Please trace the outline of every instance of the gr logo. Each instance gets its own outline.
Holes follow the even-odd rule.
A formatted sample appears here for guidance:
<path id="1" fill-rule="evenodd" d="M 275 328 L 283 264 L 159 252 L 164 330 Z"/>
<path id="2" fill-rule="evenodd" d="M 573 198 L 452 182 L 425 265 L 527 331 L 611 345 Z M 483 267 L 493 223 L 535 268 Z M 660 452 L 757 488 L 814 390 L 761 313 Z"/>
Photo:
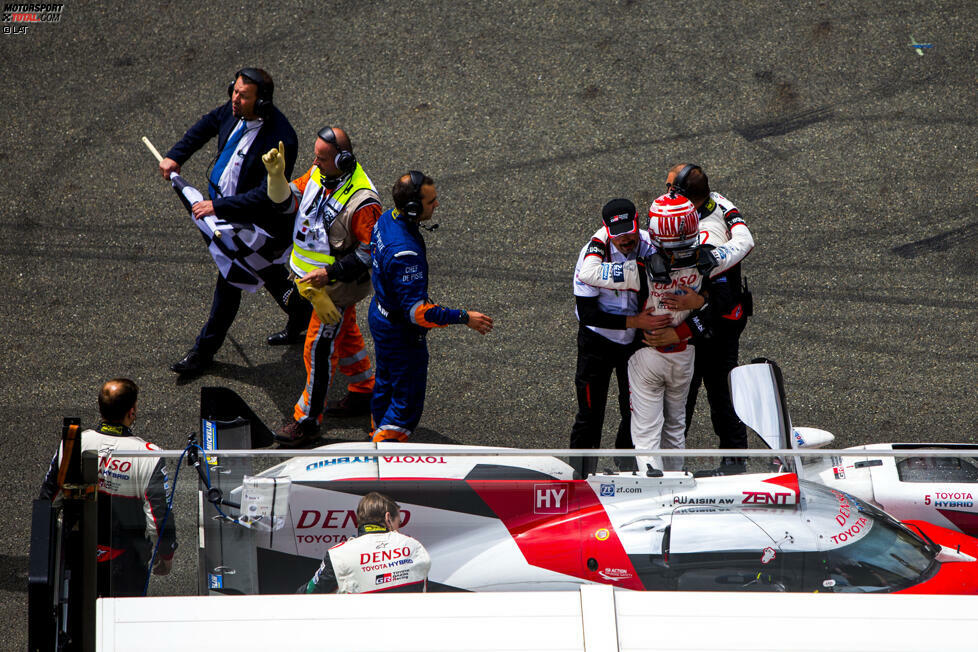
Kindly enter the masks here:
<path id="1" fill-rule="evenodd" d="M 548 484 L 534 484 L 534 513 L 539 514 L 566 514 L 568 511 L 568 489 L 566 485 L 550 483 Z"/>

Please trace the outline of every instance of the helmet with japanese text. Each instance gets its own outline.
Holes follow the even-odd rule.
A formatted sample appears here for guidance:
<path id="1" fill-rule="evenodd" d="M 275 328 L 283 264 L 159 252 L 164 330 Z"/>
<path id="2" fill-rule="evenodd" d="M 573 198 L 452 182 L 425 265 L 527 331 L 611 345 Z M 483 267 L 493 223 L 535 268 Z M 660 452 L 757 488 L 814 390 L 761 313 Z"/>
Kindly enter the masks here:
<path id="1" fill-rule="evenodd" d="M 648 232 L 652 241 L 659 250 L 671 257 L 673 266 L 678 266 L 691 258 L 694 263 L 699 242 L 699 222 L 697 210 L 686 197 L 666 195 L 659 196 L 650 206 Z"/>

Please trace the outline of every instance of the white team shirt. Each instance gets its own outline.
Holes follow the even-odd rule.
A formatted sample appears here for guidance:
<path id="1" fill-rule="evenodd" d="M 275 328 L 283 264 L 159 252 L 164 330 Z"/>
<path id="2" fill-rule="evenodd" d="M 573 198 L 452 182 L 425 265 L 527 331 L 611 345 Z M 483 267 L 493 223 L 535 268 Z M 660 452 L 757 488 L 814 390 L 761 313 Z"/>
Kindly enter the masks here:
<path id="1" fill-rule="evenodd" d="M 600 287 L 594 283 L 590 283 L 581 277 L 581 269 L 606 262 L 596 255 L 587 255 L 590 242 L 581 249 L 575 269 L 574 282 L 574 295 L 582 297 L 597 297 L 600 309 L 606 313 L 620 315 L 636 315 L 639 311 L 637 289 Z M 646 230 L 639 230 L 640 239 L 636 248 L 628 257 L 621 253 L 611 242 L 606 230 L 602 227 L 591 237 L 606 243 L 609 253 L 607 262 L 614 264 L 621 264 L 649 254 L 653 249 Z M 634 341 L 637 329 L 610 329 L 587 325 L 588 329 L 616 343 L 627 345 Z M 575 315 L 580 318 L 575 307 Z"/>

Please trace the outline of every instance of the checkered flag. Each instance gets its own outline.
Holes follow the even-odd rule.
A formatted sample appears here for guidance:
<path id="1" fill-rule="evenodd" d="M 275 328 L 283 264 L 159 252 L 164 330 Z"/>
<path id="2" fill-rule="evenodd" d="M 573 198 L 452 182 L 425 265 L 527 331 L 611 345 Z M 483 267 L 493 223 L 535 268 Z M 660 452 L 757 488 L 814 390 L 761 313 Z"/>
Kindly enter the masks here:
<path id="1" fill-rule="evenodd" d="M 193 220 L 203 237 L 220 273 L 231 285 L 253 293 L 264 285 L 263 275 L 275 265 L 288 261 L 289 246 L 282 247 L 282 239 L 276 239 L 258 225 L 233 223 L 212 215 Z M 199 190 L 189 184 L 176 172 L 170 174 L 171 185 L 189 213 L 192 206 L 204 198 Z"/>

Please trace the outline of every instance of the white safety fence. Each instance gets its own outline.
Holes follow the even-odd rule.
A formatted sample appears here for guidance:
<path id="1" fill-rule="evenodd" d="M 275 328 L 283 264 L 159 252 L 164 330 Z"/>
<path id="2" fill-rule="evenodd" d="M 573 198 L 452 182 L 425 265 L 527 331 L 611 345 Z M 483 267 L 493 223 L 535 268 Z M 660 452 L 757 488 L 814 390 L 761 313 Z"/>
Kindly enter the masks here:
<path id="1" fill-rule="evenodd" d="M 114 598 L 97 601 L 97 651 L 198 649 L 249 651 L 289 650 L 426 651 L 549 651 L 732 650 L 893 651 L 974 650 L 978 596 L 669 592 L 633 592 L 589 584 L 576 591 L 508 593 L 376 594 L 364 595 Z"/>

